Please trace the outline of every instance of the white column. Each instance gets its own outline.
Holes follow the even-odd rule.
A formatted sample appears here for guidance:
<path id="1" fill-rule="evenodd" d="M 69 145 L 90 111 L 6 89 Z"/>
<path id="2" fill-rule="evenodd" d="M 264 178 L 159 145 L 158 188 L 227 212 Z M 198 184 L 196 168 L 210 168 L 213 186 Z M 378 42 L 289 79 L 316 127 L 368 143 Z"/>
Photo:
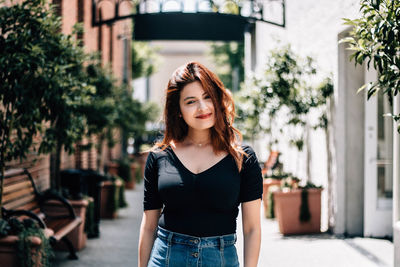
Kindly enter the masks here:
<path id="1" fill-rule="evenodd" d="M 255 28 L 255 24 L 248 24 L 244 34 L 245 57 L 244 61 L 245 65 L 245 74 L 246 78 L 254 69 L 256 64 L 255 60 L 256 58 L 256 51 Z"/>
<path id="2" fill-rule="evenodd" d="M 400 192 L 399 188 L 400 184 L 400 164 L 398 164 L 400 161 L 400 135 L 397 129 L 397 122 L 393 122 L 393 132 L 394 130 L 393 137 L 393 224 L 400 220 Z M 395 96 L 393 103 L 393 113 L 396 115 L 400 113 L 400 102 L 399 104 L 400 98 Z"/>
<path id="3" fill-rule="evenodd" d="M 400 159 L 400 135 L 397 131 L 397 123 L 394 123 L 393 132 L 394 130 L 393 137 L 393 197 L 393 230 L 394 240 L 393 238 L 394 246 L 394 267 L 400 267 L 400 202 L 399 204 L 400 198 L 400 163 L 399 165 Z M 400 113 L 400 97 L 395 97 L 393 104 L 393 113 L 396 115 Z"/>

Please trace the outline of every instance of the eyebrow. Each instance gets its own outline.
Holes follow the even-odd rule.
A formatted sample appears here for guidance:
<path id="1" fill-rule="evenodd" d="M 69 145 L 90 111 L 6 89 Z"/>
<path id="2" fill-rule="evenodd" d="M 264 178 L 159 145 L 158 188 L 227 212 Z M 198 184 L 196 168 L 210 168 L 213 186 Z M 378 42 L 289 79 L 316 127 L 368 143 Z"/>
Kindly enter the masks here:
<path id="1" fill-rule="evenodd" d="M 193 99 L 197 98 L 193 96 L 189 96 L 183 99 L 185 100 L 182 101 L 185 101 L 189 99 Z M 206 93 L 205 91 L 202 96 L 207 95 L 208 95 L 207 91 Z"/>

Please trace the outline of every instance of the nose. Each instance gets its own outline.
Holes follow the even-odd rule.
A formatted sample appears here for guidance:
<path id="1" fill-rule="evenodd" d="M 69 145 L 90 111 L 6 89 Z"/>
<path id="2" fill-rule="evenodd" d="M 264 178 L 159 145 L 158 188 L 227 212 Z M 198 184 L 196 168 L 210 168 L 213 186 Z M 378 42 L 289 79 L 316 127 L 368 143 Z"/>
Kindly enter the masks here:
<path id="1" fill-rule="evenodd" d="M 203 110 L 207 109 L 207 106 L 205 101 L 203 100 L 199 100 L 198 103 L 198 108 L 199 110 Z"/>

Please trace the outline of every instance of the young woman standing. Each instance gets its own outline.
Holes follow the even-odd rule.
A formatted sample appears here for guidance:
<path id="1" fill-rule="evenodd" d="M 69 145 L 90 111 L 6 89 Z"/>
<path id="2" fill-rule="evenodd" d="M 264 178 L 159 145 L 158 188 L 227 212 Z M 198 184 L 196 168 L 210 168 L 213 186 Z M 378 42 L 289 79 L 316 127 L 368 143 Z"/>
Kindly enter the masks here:
<path id="1" fill-rule="evenodd" d="M 242 208 L 242 220 L 244 239 L 244 267 L 257 267 L 261 239 L 260 216 L 260 202 L 262 194 L 262 175 L 255 153 L 250 147 L 241 145 L 241 134 L 233 125 L 235 113 L 232 97 L 215 74 L 197 62 L 190 62 L 176 70 L 169 81 L 166 94 L 166 101 L 164 113 L 165 127 L 164 138 L 149 155 L 146 164 L 144 182 L 144 210 L 139 239 L 139 266 L 159 267 L 163 266 L 180 267 L 200 266 L 205 267 L 239 266 L 236 248 L 236 222 L 239 204 Z"/>

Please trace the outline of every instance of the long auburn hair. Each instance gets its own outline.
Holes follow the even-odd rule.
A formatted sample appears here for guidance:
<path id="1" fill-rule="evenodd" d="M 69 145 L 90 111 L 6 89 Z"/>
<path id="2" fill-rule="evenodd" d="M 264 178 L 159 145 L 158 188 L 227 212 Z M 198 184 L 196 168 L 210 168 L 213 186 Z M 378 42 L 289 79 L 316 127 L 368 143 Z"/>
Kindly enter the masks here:
<path id="1" fill-rule="evenodd" d="M 166 90 L 166 99 L 164 111 L 165 133 L 162 141 L 157 143 L 156 147 L 164 149 L 170 146 L 171 141 L 175 141 L 179 142 L 184 140 L 188 133 L 188 126 L 182 117 L 180 117 L 180 107 L 179 103 L 180 97 L 180 93 L 187 84 L 197 81 L 201 83 L 203 89 L 211 98 L 214 106 L 215 114 L 215 123 L 211 129 L 211 142 L 214 152 L 227 151 L 234 159 L 240 172 L 245 153 L 241 147 L 242 135 L 233 125 L 235 114 L 235 108 L 233 99 L 230 92 L 226 90 L 223 84 L 217 76 L 203 65 L 197 62 L 190 62 L 176 69 L 168 83 Z"/>

